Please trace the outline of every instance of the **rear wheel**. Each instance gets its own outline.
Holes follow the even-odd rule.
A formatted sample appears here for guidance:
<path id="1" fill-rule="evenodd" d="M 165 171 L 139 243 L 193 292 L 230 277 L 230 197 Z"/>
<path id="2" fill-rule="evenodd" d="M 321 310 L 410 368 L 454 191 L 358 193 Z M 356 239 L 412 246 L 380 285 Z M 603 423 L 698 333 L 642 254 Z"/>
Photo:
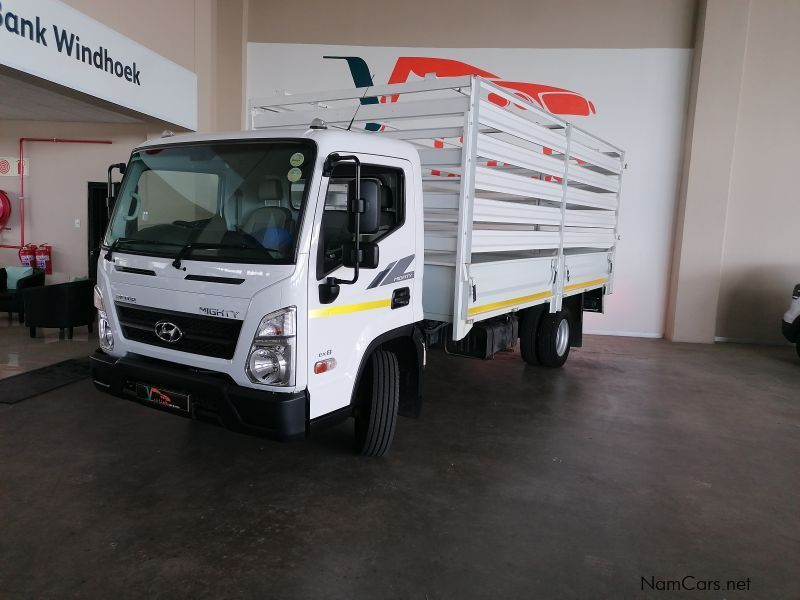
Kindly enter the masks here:
<path id="1" fill-rule="evenodd" d="M 359 383 L 355 411 L 355 451 L 366 456 L 382 456 L 387 453 L 394 435 L 396 424 L 399 399 L 399 366 L 395 354 L 378 348 L 370 357 L 369 363 Z"/>
<path id="2" fill-rule="evenodd" d="M 541 365 L 549 367 L 561 367 L 567 360 L 570 348 L 570 324 L 568 312 L 564 310 L 555 313 L 543 313 L 539 321 L 536 338 L 536 355 Z"/>
<path id="3" fill-rule="evenodd" d="M 798 341 L 796 345 L 796 348 L 798 356 L 800 356 L 800 341 Z"/>

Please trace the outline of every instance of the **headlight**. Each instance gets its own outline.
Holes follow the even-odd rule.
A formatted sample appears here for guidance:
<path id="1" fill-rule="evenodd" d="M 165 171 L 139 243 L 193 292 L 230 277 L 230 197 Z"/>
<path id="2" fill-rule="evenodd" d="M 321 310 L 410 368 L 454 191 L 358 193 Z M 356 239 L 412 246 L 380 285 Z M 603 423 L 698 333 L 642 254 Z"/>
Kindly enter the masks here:
<path id="1" fill-rule="evenodd" d="M 113 350 L 114 342 L 113 332 L 107 318 L 105 311 L 99 311 L 98 326 L 98 333 L 99 343 L 102 349 L 108 351 Z"/>
<path id="2" fill-rule="evenodd" d="M 279 384 L 286 379 L 287 372 L 289 368 L 289 362 L 285 353 L 278 347 L 266 347 L 264 348 L 257 348 L 250 354 L 248 367 L 250 372 L 256 379 L 259 382 L 267 384 Z"/>
<path id="3" fill-rule="evenodd" d="M 98 311 L 105 312 L 103 297 L 101 292 L 97 284 L 94 288 L 94 298 L 93 300 L 94 306 Z"/>
<path id="4" fill-rule="evenodd" d="M 255 333 L 246 365 L 246 372 L 251 381 L 265 385 L 286 386 L 294 385 L 295 378 L 294 371 L 296 320 L 296 307 L 290 307 L 266 315 L 261 321 Z"/>
<path id="5" fill-rule="evenodd" d="M 114 343 L 114 338 L 112 330 L 105 311 L 104 303 L 102 294 L 97 284 L 94 288 L 94 295 L 93 302 L 95 307 L 98 311 L 98 337 L 101 348 L 106 351 L 113 351 Z"/>

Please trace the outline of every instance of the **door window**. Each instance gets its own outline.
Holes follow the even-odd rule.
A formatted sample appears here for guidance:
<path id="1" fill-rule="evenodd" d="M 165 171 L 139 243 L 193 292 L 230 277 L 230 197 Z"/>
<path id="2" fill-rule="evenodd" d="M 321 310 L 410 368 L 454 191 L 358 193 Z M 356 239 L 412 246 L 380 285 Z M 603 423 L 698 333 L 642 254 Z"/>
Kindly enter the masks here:
<path id="1" fill-rule="evenodd" d="M 343 245 L 353 241 L 353 236 L 348 230 L 347 198 L 350 185 L 354 185 L 355 167 L 352 163 L 342 163 L 336 166 L 330 178 L 326 193 L 324 209 L 321 225 L 317 273 L 317 278 L 321 279 L 343 264 Z M 405 206 L 404 182 L 402 169 L 376 165 L 363 164 L 361 170 L 362 180 L 372 180 L 378 183 L 380 202 L 380 225 L 377 233 L 362 236 L 362 241 L 377 242 L 389 235 L 403 225 Z"/>

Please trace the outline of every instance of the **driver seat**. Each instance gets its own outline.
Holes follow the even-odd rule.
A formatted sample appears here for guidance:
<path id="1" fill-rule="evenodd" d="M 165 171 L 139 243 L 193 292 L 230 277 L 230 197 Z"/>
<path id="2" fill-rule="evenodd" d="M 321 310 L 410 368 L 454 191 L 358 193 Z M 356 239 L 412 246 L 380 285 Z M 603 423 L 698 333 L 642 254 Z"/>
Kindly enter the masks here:
<path id="1" fill-rule="evenodd" d="M 247 218 L 242 228 L 244 232 L 252 235 L 267 228 L 279 228 L 284 229 L 291 233 L 292 221 L 292 213 L 288 208 L 276 206 L 266 206 L 255 209 Z"/>
<path id="2" fill-rule="evenodd" d="M 247 218 L 242 229 L 246 233 L 252 236 L 265 247 L 278 250 L 290 244 L 292 239 L 292 213 L 288 208 L 276 206 L 266 206 L 254 210 Z"/>
<path id="3" fill-rule="evenodd" d="M 277 249 L 290 243 L 294 233 L 294 223 L 292 211 L 283 205 L 284 192 L 281 180 L 277 178 L 267 177 L 260 182 L 258 188 L 258 196 L 261 206 L 253 209 L 247 215 L 242 225 L 242 231 L 254 237 L 265 247 Z"/>

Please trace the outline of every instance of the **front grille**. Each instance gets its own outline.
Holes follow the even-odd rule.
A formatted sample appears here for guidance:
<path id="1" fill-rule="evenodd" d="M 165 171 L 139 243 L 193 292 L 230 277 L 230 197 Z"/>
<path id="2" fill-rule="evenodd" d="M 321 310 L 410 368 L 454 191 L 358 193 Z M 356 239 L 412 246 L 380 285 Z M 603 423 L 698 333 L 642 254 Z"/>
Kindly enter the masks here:
<path id="1" fill-rule="evenodd" d="M 118 319 L 124 337 L 129 340 L 185 352 L 218 358 L 229 359 L 233 357 L 243 321 L 231 319 L 201 316 L 188 313 L 170 311 L 153 308 L 137 307 L 117 303 L 116 308 Z M 155 324 L 163 320 L 178 325 L 184 336 L 176 343 L 167 343 L 155 335 Z"/>

